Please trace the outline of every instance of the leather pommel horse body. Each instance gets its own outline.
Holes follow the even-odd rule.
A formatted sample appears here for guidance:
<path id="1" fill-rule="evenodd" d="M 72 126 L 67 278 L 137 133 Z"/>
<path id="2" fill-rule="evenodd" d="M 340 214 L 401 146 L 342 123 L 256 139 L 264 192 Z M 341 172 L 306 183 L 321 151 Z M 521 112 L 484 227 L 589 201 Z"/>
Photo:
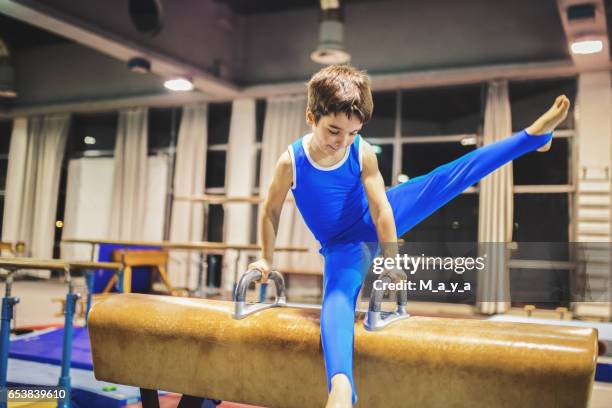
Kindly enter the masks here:
<path id="1" fill-rule="evenodd" d="M 320 340 L 319 311 L 284 307 L 265 310 L 241 320 L 233 320 L 233 302 L 133 294 L 115 295 L 96 304 L 88 316 L 95 377 L 100 380 L 191 395 L 270 407 L 323 407 L 327 398 L 327 386 Z M 354 369 L 358 398 L 357 407 L 471 407 L 535 407 L 587 407 L 592 387 L 597 353 L 597 333 L 592 329 L 526 324 L 499 323 L 477 320 L 418 317 L 410 317 L 376 332 L 366 331 L 360 322 L 355 325 L 355 352 Z"/>

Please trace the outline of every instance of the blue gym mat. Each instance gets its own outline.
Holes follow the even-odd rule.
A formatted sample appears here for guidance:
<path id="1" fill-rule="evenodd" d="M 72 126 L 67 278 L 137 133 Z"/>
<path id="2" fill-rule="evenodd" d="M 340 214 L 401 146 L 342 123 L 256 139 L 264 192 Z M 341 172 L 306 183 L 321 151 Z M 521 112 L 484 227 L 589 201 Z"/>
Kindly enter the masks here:
<path id="1" fill-rule="evenodd" d="M 56 365 L 61 365 L 64 329 L 59 328 L 17 337 L 10 342 L 9 355 L 10 358 Z M 74 334 L 72 348 L 72 354 L 71 367 L 88 370 L 93 370 L 93 367 L 88 333 L 86 328 L 74 328 Z"/>

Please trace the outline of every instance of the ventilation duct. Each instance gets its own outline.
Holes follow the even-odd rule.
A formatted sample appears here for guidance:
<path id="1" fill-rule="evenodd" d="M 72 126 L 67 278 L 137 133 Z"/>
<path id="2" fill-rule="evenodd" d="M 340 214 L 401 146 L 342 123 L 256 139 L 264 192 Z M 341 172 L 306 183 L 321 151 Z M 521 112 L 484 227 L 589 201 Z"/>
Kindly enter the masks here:
<path id="1" fill-rule="evenodd" d="M 14 70 L 11 64 L 9 50 L 6 44 L 2 38 L 0 38 L 0 97 L 16 97 L 17 95 L 15 84 Z"/>
<path id="2" fill-rule="evenodd" d="M 319 43 L 317 49 L 311 53 L 311 59 L 318 63 L 328 65 L 346 63 L 350 61 L 350 54 L 344 50 L 344 19 L 343 10 L 339 0 L 320 0 L 321 9 L 320 14 L 319 37 Z"/>

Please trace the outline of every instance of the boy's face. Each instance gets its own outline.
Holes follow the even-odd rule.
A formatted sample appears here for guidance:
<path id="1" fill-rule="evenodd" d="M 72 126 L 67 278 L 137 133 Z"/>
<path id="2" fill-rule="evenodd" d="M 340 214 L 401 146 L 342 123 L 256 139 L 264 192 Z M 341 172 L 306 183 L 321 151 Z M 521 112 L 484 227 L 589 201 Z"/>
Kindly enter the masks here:
<path id="1" fill-rule="evenodd" d="M 313 136 L 313 141 L 318 149 L 328 154 L 333 155 L 339 151 L 352 144 L 356 135 L 362 128 L 363 124 L 357 115 L 351 115 L 350 119 L 345 113 L 329 114 L 321 117 L 315 125 L 314 116 L 311 112 L 307 111 L 306 115 L 307 123 L 312 126 Z"/>

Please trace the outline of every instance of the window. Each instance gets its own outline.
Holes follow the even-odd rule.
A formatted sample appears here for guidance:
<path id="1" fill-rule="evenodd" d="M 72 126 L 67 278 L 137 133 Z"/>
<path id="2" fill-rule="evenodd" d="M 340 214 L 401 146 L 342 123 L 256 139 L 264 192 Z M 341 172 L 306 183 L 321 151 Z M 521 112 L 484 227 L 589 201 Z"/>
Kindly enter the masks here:
<path id="1" fill-rule="evenodd" d="M 10 120 L 0 120 L 0 155 L 8 155 L 9 151 L 12 129 L 13 122 Z"/>
<path id="2" fill-rule="evenodd" d="M 427 174 L 439 166 L 449 163 L 474 150 L 482 127 L 484 105 L 483 96 L 485 84 L 477 84 L 466 86 L 409 90 L 401 91 L 401 144 L 399 148 L 401 156 L 401 165 L 398 170 L 405 180 Z M 446 241 L 478 241 L 478 197 L 474 190 L 469 190 L 452 200 L 417 225 L 403 237 L 407 241 L 417 242 Z"/>
<path id="3" fill-rule="evenodd" d="M 226 162 L 231 116 L 231 103 L 213 103 L 208 106 L 208 148 L 206 164 L 206 189 L 211 193 L 223 194 L 225 191 L 225 174 Z"/>
<path id="4" fill-rule="evenodd" d="M 373 92 L 374 112 L 371 121 L 365 124 L 360 132 L 367 142 L 371 144 L 377 156 L 379 169 L 384 180 L 386 186 L 392 186 L 394 183 L 394 169 L 396 165 L 396 157 L 395 152 L 398 136 L 396 130 L 398 122 L 397 114 L 397 110 L 399 94 L 395 91 L 389 92 Z"/>
<path id="5" fill-rule="evenodd" d="M 518 242 L 518 248 L 512 254 L 512 260 L 521 260 L 525 266 L 524 268 L 511 268 L 510 273 L 511 296 L 513 305 L 533 304 L 545 307 L 567 306 L 570 299 L 570 278 L 571 268 L 559 269 L 546 269 L 538 268 L 538 261 L 570 261 L 568 228 L 569 222 L 569 198 L 567 193 L 541 193 L 537 194 L 516 194 L 514 202 L 514 229 L 513 234 L 514 240 Z M 534 243 L 533 240 L 542 241 Z"/>
<path id="6" fill-rule="evenodd" d="M 0 190 L 3 192 L 6 186 L 7 173 L 8 169 L 8 154 L 0 154 Z"/>
<path id="7" fill-rule="evenodd" d="M 224 210 L 223 205 L 217 204 L 211 204 L 208 209 L 206 241 L 215 242 L 223 242 L 224 234 Z M 209 287 L 220 287 L 221 283 L 221 277 L 223 261 L 223 255 L 215 254 L 207 254 L 206 257 L 208 269 L 206 280 L 206 285 Z"/>
<path id="8" fill-rule="evenodd" d="M 261 155 L 262 157 L 261 148 L 261 144 L 259 144 L 259 145 L 256 149 L 255 155 L 256 153 L 255 166 L 256 170 L 255 171 L 255 176 L 254 185 L 253 183 L 254 189 L 253 194 L 256 195 L 259 193 L 260 187 L 260 183 L 261 161 Z"/>
<path id="9" fill-rule="evenodd" d="M 225 194 L 225 185 L 226 163 L 232 108 L 232 103 L 213 103 L 208 105 L 208 116 L 207 120 L 208 130 L 208 146 L 206 162 L 206 169 L 205 192 L 209 194 Z M 208 217 L 206 221 L 207 225 L 206 236 L 206 241 L 222 242 L 224 238 L 224 209 L 222 205 L 209 205 Z M 207 255 L 207 261 L 209 266 L 207 280 L 208 285 L 220 286 L 221 280 L 221 267 L 223 260 L 223 255 Z"/>
<path id="10" fill-rule="evenodd" d="M 512 302 L 515 306 L 522 305 L 533 305 L 544 308 L 553 308 L 559 306 L 569 306 L 570 292 L 569 287 L 570 275 L 568 270 L 552 269 L 536 269 L 510 268 L 510 287 Z"/>
<path id="11" fill-rule="evenodd" d="M 378 160 L 378 168 L 383 177 L 386 186 L 390 186 L 393 185 L 393 144 L 372 144 Z"/>
<path id="12" fill-rule="evenodd" d="M 482 122 L 484 107 L 482 97 L 486 85 L 475 85 L 441 88 L 409 90 L 402 92 L 401 102 L 402 136 L 426 136 L 441 135 L 474 134 L 478 133 Z"/>
<path id="13" fill-rule="evenodd" d="M 567 193 L 531 193 L 529 194 L 516 194 L 514 201 L 514 227 L 513 236 L 515 241 L 520 242 L 569 242 L 569 205 Z"/>
<path id="14" fill-rule="evenodd" d="M 513 241 L 518 242 L 518 249 L 513 252 L 511 259 L 521 261 L 521 267 L 511 268 L 510 278 L 511 292 L 513 304 L 517 306 L 528 303 L 545 307 L 566 306 L 570 298 L 570 267 L 563 269 L 543 269 L 539 261 L 570 261 L 570 251 L 567 244 L 570 240 L 570 205 L 573 192 L 573 182 L 571 161 L 574 143 L 574 110 L 577 85 L 574 77 L 564 79 L 510 82 L 509 87 L 513 131 L 518 131 L 527 127 L 542 113 L 548 109 L 559 94 L 566 94 L 572 102 L 572 107 L 566 120 L 557 128 L 551 150 L 545 153 L 531 152 L 514 161 L 513 170 L 515 188 Z"/>
<path id="15" fill-rule="evenodd" d="M 509 92 L 512 115 L 512 128 L 515 130 L 520 130 L 527 127 L 542 113 L 549 109 L 557 95 L 565 94 L 569 98 L 572 103 L 567 119 L 557 129 L 574 129 L 574 111 L 577 87 L 575 78 L 565 78 L 554 80 L 520 81 L 512 81 L 509 85 Z"/>
<path id="16" fill-rule="evenodd" d="M 394 90 L 390 92 L 377 92 L 373 93 L 374 111 L 371 121 L 365 124 L 360 132 L 364 137 L 371 138 L 392 138 L 395 136 L 396 120 L 397 94 Z"/>
<path id="17" fill-rule="evenodd" d="M 255 152 L 256 156 L 255 163 L 255 179 L 253 184 L 254 188 L 253 194 L 256 195 L 259 193 L 260 182 L 261 162 L 261 155 L 263 135 L 265 118 L 267 106 L 267 103 L 265 99 L 260 99 L 256 101 L 256 135 Z"/>
<path id="18" fill-rule="evenodd" d="M 267 103 L 265 99 L 260 99 L 256 101 L 256 124 L 255 163 L 255 173 L 252 193 L 255 197 L 267 194 L 262 190 L 268 187 L 266 186 L 260 186 L 261 161 L 262 157 L 262 146 L 264 126 L 267 107 Z M 250 243 L 256 243 L 258 239 L 257 235 L 258 229 L 258 225 L 259 205 L 252 205 L 251 216 L 251 222 Z"/>
<path id="19" fill-rule="evenodd" d="M 456 142 L 448 143 L 407 143 L 402 145 L 402 156 L 403 160 L 402 167 L 402 173 L 411 178 L 426 174 L 433 170 L 437 167 L 450 162 L 475 149 L 475 146 L 464 146 L 460 143 Z"/>
<path id="20" fill-rule="evenodd" d="M 258 99 L 256 102 L 256 142 L 261 142 L 263 137 L 264 124 L 267 105 L 267 101 L 264 99 Z"/>
<path id="21" fill-rule="evenodd" d="M 207 154 L 206 169 L 206 188 L 215 188 L 224 190 L 225 184 L 226 150 L 215 150 L 209 149 Z M 221 192 L 221 190 L 217 190 L 217 192 Z"/>
<path id="22" fill-rule="evenodd" d="M 513 131 L 519 131 L 529 126 L 539 115 L 547 110 L 558 95 L 563 94 L 567 95 L 572 102 L 570 111 L 567 118 L 558 128 L 550 151 L 544 154 L 530 153 L 516 160 L 513 167 L 515 185 L 571 185 L 571 159 L 574 137 L 574 110 L 577 84 L 574 77 L 569 79 L 511 82 L 509 86 Z"/>
<path id="23" fill-rule="evenodd" d="M 60 180 L 58 192 L 58 203 L 57 203 L 55 220 L 64 220 L 66 196 L 67 187 L 69 155 L 65 153 L 60 172 Z M 56 224 L 54 232 L 54 239 L 53 258 L 61 258 L 61 243 L 63 227 Z M 57 271 L 52 271 L 52 276 L 58 276 L 61 274 Z"/>
<path id="24" fill-rule="evenodd" d="M 182 112 L 182 108 L 150 108 L 148 114 L 148 146 L 149 152 L 155 152 L 172 147 L 176 146 L 176 142 L 178 134 Z"/>
<path id="25" fill-rule="evenodd" d="M 224 216 L 223 205 L 219 204 L 212 204 L 208 206 L 208 216 L 206 232 L 206 240 L 212 242 L 223 242 L 223 222 Z M 206 286 L 219 288 L 221 285 L 221 275 L 223 267 L 223 255 L 213 254 L 207 254 L 206 257 L 207 270 L 206 277 Z"/>
<path id="26" fill-rule="evenodd" d="M 76 114 L 72 116 L 67 147 L 67 151 L 71 158 L 75 158 L 94 155 L 99 156 L 99 155 L 112 156 L 114 151 L 117 132 L 118 116 L 118 112 L 109 112 L 105 113 L 81 114 Z"/>
<path id="27" fill-rule="evenodd" d="M 513 161 L 513 176 L 515 185 L 567 185 L 571 184 L 570 161 L 570 150 L 571 138 L 561 138 L 555 137 L 550 150 L 545 153 L 531 152 Z"/>
<path id="28" fill-rule="evenodd" d="M 3 130 L 4 124 L 0 124 L 0 139 L 4 139 L 0 146 L 0 194 L 4 195 L 4 191 L 6 186 L 7 173 L 8 169 L 9 143 L 3 143 L 9 141 L 10 141 L 11 134 L 9 129 L 7 133 L 5 128 Z"/>
<path id="29" fill-rule="evenodd" d="M 231 103 L 213 103 L 208 105 L 208 144 L 211 145 L 228 144 L 231 116 Z"/>
<path id="30" fill-rule="evenodd" d="M 208 210 L 207 237 L 207 241 L 216 242 L 223 242 L 223 235 L 224 209 L 222 204 L 210 204 Z"/>
<path id="31" fill-rule="evenodd" d="M 476 242 L 478 239 L 478 201 L 479 199 L 477 194 L 462 194 L 457 197 L 425 219 L 402 237 L 407 242 Z"/>

